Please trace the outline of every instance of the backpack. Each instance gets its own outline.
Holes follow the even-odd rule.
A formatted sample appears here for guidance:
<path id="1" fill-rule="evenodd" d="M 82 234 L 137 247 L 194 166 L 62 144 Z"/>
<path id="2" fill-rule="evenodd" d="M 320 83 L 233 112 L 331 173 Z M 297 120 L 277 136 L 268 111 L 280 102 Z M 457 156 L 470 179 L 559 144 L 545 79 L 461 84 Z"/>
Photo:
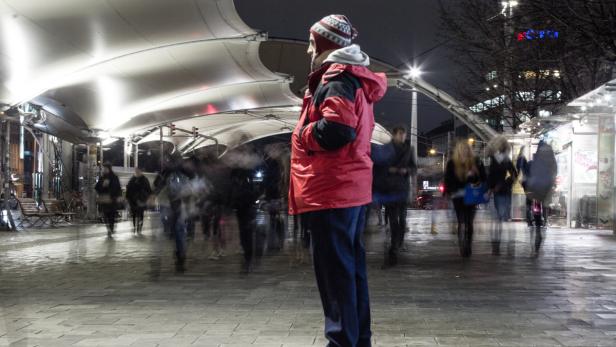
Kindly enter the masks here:
<path id="1" fill-rule="evenodd" d="M 553 151 L 544 144 L 545 148 L 538 149 L 531 163 L 530 162 L 529 174 L 526 181 L 526 189 L 527 193 L 531 199 L 535 199 L 540 201 L 544 201 L 548 197 L 552 190 L 555 183 L 556 175 L 556 161 Z"/>

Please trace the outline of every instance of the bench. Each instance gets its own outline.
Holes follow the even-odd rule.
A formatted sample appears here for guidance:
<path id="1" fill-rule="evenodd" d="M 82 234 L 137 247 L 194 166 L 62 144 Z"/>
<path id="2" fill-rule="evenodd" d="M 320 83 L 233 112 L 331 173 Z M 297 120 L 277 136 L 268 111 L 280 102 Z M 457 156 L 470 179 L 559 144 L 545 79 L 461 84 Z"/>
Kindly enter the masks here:
<path id="1" fill-rule="evenodd" d="M 52 224 L 55 224 L 65 220 L 67 222 L 77 214 L 73 212 L 68 212 L 64 211 L 63 206 L 63 202 L 59 200 L 55 199 L 42 199 L 42 207 L 45 213 L 47 213 L 51 215 L 50 219 L 52 220 Z"/>
<path id="2" fill-rule="evenodd" d="M 21 214 L 20 221 L 18 225 L 20 227 L 27 223 L 32 227 L 37 226 L 40 222 L 40 226 L 44 226 L 48 223 L 53 225 L 53 215 L 49 213 L 41 211 L 35 200 L 31 199 L 17 199 L 20 209 Z"/>

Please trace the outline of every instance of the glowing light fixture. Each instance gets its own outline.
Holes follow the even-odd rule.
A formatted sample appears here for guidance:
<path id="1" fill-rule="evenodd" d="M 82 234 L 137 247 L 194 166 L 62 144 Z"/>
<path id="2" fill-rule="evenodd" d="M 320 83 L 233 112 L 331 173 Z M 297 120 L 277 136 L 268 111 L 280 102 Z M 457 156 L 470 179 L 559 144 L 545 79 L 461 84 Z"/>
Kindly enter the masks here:
<path id="1" fill-rule="evenodd" d="M 414 79 L 419 78 L 423 73 L 421 69 L 418 67 L 414 66 L 409 69 L 409 71 L 407 77 Z"/>

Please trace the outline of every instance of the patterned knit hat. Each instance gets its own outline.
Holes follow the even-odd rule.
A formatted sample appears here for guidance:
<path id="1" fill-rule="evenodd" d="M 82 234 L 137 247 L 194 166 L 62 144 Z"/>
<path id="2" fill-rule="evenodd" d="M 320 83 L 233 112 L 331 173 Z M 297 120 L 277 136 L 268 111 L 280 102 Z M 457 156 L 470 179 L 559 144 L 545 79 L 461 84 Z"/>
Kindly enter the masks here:
<path id="1" fill-rule="evenodd" d="M 352 40 L 356 38 L 358 34 L 356 29 L 352 25 L 347 17 L 343 15 L 338 15 L 334 14 L 323 18 L 312 26 L 310 30 L 314 37 L 316 46 L 316 53 L 318 54 L 331 49 L 337 49 L 349 46 L 352 44 Z"/>

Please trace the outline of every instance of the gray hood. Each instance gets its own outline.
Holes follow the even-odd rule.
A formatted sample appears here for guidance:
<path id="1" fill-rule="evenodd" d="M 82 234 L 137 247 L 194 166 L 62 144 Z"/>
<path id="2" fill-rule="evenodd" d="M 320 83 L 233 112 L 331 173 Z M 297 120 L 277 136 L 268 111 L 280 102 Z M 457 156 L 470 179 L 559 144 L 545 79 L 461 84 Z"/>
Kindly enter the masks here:
<path id="1" fill-rule="evenodd" d="M 350 65 L 369 66 L 370 62 L 369 56 L 365 53 L 361 51 L 360 46 L 356 44 L 351 45 L 334 51 L 326 58 L 325 62 L 337 63 Z"/>

